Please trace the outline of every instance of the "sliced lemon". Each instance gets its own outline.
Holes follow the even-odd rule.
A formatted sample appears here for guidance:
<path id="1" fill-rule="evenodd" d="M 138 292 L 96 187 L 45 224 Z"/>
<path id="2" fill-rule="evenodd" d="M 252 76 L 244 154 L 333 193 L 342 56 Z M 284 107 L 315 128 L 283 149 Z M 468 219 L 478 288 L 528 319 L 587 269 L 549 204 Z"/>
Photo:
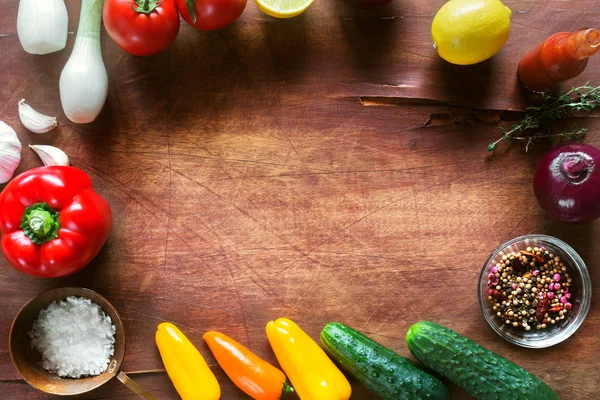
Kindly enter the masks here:
<path id="1" fill-rule="evenodd" d="M 314 0 L 255 0 L 256 3 L 261 10 L 268 15 L 279 18 L 290 18 L 301 14 L 312 4 Z"/>

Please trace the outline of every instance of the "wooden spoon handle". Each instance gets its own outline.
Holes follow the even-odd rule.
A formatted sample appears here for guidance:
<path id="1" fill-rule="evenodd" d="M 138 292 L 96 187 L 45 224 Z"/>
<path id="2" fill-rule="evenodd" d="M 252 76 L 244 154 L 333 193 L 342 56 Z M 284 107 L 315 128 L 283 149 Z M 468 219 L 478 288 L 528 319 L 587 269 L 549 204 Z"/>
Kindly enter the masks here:
<path id="1" fill-rule="evenodd" d="M 132 380 L 123 372 L 119 371 L 117 375 L 117 379 L 134 392 L 142 398 L 146 400 L 158 400 L 158 399 L 145 390 Z"/>

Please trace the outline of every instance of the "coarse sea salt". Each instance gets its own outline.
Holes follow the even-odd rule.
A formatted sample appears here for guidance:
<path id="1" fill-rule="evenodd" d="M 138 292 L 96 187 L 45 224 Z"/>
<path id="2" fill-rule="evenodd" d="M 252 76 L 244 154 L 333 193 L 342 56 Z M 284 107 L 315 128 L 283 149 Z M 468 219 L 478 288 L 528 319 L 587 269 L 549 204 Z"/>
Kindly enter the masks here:
<path id="1" fill-rule="evenodd" d="M 105 371 L 109 363 L 110 357 L 114 355 L 115 329 L 110 317 L 98 305 L 87 298 L 71 296 L 65 300 L 52 303 L 45 309 L 41 311 L 30 332 L 31 346 L 40 352 L 43 358 L 42 365 L 44 369 L 61 377 L 76 378 L 91 375 L 98 375 Z"/>

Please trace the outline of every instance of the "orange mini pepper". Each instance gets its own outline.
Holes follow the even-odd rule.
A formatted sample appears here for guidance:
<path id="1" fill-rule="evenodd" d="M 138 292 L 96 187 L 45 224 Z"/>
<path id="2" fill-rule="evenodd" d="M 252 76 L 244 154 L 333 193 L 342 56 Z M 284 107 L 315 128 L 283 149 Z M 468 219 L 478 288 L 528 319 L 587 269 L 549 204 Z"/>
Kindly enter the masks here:
<path id="1" fill-rule="evenodd" d="M 262 359 L 252 352 L 247 348 L 229 337 L 219 332 L 210 331 L 202 335 L 218 363 L 234 384 L 251 397 L 256 400 L 279 400 L 285 395 L 294 391 L 288 384 L 284 373 L 280 370 Z"/>

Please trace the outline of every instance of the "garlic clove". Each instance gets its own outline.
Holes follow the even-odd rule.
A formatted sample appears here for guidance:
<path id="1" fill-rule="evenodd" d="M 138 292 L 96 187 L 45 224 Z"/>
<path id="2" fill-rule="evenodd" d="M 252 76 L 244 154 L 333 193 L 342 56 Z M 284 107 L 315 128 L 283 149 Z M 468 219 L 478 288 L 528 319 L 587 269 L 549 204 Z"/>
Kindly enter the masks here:
<path id="1" fill-rule="evenodd" d="M 20 163 L 22 147 L 15 131 L 4 122 L 0 121 L 0 184 L 8 182 L 11 178 Z"/>
<path id="2" fill-rule="evenodd" d="M 42 161 L 45 166 L 52 165 L 69 166 L 69 159 L 67 155 L 60 149 L 52 146 L 46 145 L 29 145 L 30 148 L 36 152 Z"/>
<path id="3" fill-rule="evenodd" d="M 54 129 L 57 125 L 57 119 L 40 113 L 34 109 L 29 105 L 25 103 L 25 99 L 22 99 L 19 103 L 19 116 L 22 123 L 29 131 L 36 133 L 45 133 Z"/>
<path id="4" fill-rule="evenodd" d="M 68 166 L 70 162 L 68 157 L 65 152 L 58 148 L 53 146 L 45 145 L 29 145 L 30 148 L 36 152 L 42 161 L 45 166 L 52 165 Z"/>

